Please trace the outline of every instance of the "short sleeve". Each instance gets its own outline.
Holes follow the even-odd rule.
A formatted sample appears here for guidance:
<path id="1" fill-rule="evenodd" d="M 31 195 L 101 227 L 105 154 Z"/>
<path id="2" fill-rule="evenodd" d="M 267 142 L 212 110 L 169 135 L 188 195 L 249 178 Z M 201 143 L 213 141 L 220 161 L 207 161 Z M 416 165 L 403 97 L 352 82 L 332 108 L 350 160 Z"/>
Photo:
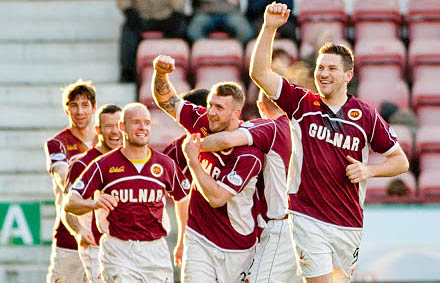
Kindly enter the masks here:
<path id="1" fill-rule="evenodd" d="M 49 173 L 52 173 L 53 168 L 57 166 L 62 165 L 68 166 L 68 162 L 64 146 L 63 145 L 60 141 L 53 139 L 46 142 L 45 147 L 46 159 L 47 165 L 47 169 Z"/>
<path id="2" fill-rule="evenodd" d="M 169 168 L 173 171 L 171 173 L 170 183 L 168 187 L 167 185 L 167 191 L 170 197 L 175 201 L 179 201 L 186 197 L 187 196 L 189 196 L 191 185 L 189 181 L 182 172 L 180 168 L 178 167 L 174 161 L 172 161 L 172 168 Z"/>
<path id="3" fill-rule="evenodd" d="M 76 160 L 70 164 L 68 170 L 66 177 L 64 186 L 65 190 L 65 193 L 69 192 L 75 180 L 79 177 L 86 167 L 84 163 L 79 160 Z"/>
<path id="4" fill-rule="evenodd" d="M 80 177 L 76 179 L 72 186 L 72 191 L 80 195 L 85 199 L 91 198 L 96 190 L 101 190 L 106 189 L 102 187 L 103 181 L 101 173 L 100 168 L 96 161 L 90 164 L 85 170 Z"/>
<path id="5" fill-rule="evenodd" d="M 286 113 L 288 117 L 292 117 L 292 116 L 296 111 L 300 102 L 307 94 L 310 90 L 306 89 L 294 84 L 290 84 L 285 78 L 280 78 L 281 82 L 278 89 L 277 96 L 273 98 L 274 102 Z"/>
<path id="6" fill-rule="evenodd" d="M 270 151 L 274 141 L 276 128 L 275 122 L 273 120 L 265 119 L 258 119 L 251 122 L 246 122 L 239 128 L 246 133 L 251 136 L 252 145 L 253 145 L 259 149 L 264 153 L 268 153 Z"/>
<path id="7" fill-rule="evenodd" d="M 391 153 L 398 147 L 397 136 L 396 134 L 389 124 L 375 111 L 375 115 L 372 135 L 370 141 L 371 149 L 377 153 L 386 154 L 386 155 Z"/>
<path id="8" fill-rule="evenodd" d="M 176 117 L 177 122 L 186 129 L 189 133 L 201 133 L 203 137 L 208 135 L 209 124 L 207 116 L 207 110 L 205 107 L 197 106 L 189 102 L 185 101 L 184 103 L 180 103 L 180 107 L 177 112 Z"/>

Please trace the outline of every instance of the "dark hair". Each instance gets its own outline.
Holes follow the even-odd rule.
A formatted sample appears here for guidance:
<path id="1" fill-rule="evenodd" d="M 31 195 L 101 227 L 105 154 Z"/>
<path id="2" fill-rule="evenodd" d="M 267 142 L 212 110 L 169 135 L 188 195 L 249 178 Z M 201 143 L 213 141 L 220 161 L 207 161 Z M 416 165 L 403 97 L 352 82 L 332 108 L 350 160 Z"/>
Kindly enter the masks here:
<path id="1" fill-rule="evenodd" d="M 187 92 L 183 94 L 182 98 L 185 100 L 197 105 L 205 107 L 207 106 L 207 97 L 209 93 L 209 91 L 210 90 L 201 88 L 199 89 L 195 89 Z"/>
<path id="2" fill-rule="evenodd" d="M 336 45 L 335 44 L 331 42 L 327 42 L 320 48 L 319 53 L 320 54 L 333 54 L 340 55 L 342 59 L 344 67 L 344 72 L 355 69 L 354 68 L 354 56 L 352 50 L 348 47 L 342 44 Z"/>
<path id="3" fill-rule="evenodd" d="M 245 100 L 245 96 L 239 84 L 238 84 L 234 82 L 221 82 L 216 84 L 211 88 L 210 95 L 214 94 L 214 93 L 220 96 L 232 96 L 234 102 L 238 105 L 240 109 L 243 107 Z"/>
<path id="4" fill-rule="evenodd" d="M 102 114 L 112 114 L 123 110 L 118 106 L 114 104 L 105 104 L 98 109 L 97 114 L 97 118 L 96 125 L 100 126 L 101 124 L 101 118 Z"/>
<path id="5" fill-rule="evenodd" d="M 65 108 L 67 108 L 72 100 L 74 100 L 76 97 L 81 95 L 86 97 L 90 102 L 92 106 L 95 106 L 96 102 L 95 92 L 95 88 L 93 86 L 91 81 L 83 81 L 82 79 L 78 79 L 75 83 L 72 83 L 63 88 L 63 104 Z"/>

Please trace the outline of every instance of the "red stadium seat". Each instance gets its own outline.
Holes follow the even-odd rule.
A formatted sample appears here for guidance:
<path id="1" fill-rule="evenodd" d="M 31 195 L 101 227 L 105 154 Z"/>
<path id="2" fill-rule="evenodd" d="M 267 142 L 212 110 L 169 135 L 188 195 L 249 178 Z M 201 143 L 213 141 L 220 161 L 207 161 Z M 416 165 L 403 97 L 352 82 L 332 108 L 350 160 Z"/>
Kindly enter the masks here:
<path id="1" fill-rule="evenodd" d="M 435 152 L 431 153 L 425 153 L 420 155 L 419 158 L 419 166 L 420 172 L 426 171 L 429 170 L 440 170 L 440 152 Z"/>
<path id="2" fill-rule="evenodd" d="M 364 65 L 374 64 L 375 65 L 384 65 L 382 64 L 391 65 L 395 65 L 399 66 L 403 74 L 406 64 L 406 55 L 405 48 L 404 44 L 400 40 L 393 38 L 389 39 L 365 40 L 357 42 L 355 48 L 356 64 L 359 69 Z"/>
<path id="3" fill-rule="evenodd" d="M 417 202 L 416 190 L 416 178 L 412 172 L 407 172 L 398 176 L 390 177 L 385 177 L 369 178 L 367 181 L 367 186 L 365 202 L 368 203 L 406 203 Z M 406 195 L 402 196 L 392 196 L 388 194 L 388 187 L 397 180 L 401 180 L 406 186 L 408 190 Z"/>
<path id="4" fill-rule="evenodd" d="M 425 203 L 436 203 L 440 202 L 440 186 L 439 169 L 431 169 L 429 170 L 425 170 L 420 173 L 419 178 L 419 193 L 421 200 Z"/>
<path id="5" fill-rule="evenodd" d="M 426 65 L 422 64 L 424 65 L 418 65 L 414 68 L 412 76 L 413 76 L 413 81 L 415 82 L 419 80 L 425 81 L 426 80 L 438 80 L 438 75 L 440 72 L 440 64 L 438 65 Z"/>
<path id="6" fill-rule="evenodd" d="M 138 101 L 148 106 L 149 107 L 153 107 L 153 108 L 157 107 L 154 101 L 151 88 L 151 81 L 147 81 L 143 83 L 139 89 L 138 97 Z M 189 84 L 185 81 L 177 80 L 179 81 L 174 81 L 172 82 L 175 88 L 177 93 L 180 94 L 188 91 L 191 89 Z"/>
<path id="7" fill-rule="evenodd" d="M 362 80 L 359 84 L 357 94 L 359 98 L 365 101 L 377 109 L 380 109 L 380 105 L 385 101 L 394 103 L 402 109 L 405 109 L 409 107 L 409 90 L 407 84 L 402 80 L 389 81 L 387 80 L 378 80 L 372 81 L 368 80 Z"/>
<path id="8" fill-rule="evenodd" d="M 159 109 L 150 109 L 151 115 L 151 126 L 150 145 L 155 149 L 161 151 L 173 140 L 178 137 L 185 133 L 184 129 L 172 118 L 161 110 Z"/>
<path id="9" fill-rule="evenodd" d="M 142 78 L 142 70 L 145 68 L 152 67 L 152 63 L 154 58 L 159 55 L 167 55 L 172 56 L 175 60 L 176 65 L 176 69 L 182 69 L 183 73 L 185 77 L 188 70 L 189 62 L 189 52 L 190 50 L 187 42 L 182 39 L 147 39 L 149 40 L 144 40 L 139 44 L 137 52 L 137 74 Z"/>
<path id="10" fill-rule="evenodd" d="M 416 149 L 419 156 L 422 154 L 429 152 L 440 152 L 440 127 L 437 123 L 437 125 L 429 125 L 425 126 L 425 125 L 420 126 L 417 132 L 416 137 Z"/>
<path id="11" fill-rule="evenodd" d="M 396 124 L 392 124 L 392 128 L 395 132 L 397 134 L 397 138 L 400 145 L 403 150 L 406 154 L 409 160 L 412 160 L 413 156 L 414 144 L 414 139 L 413 135 L 408 127 L 404 125 Z"/>
<path id="12" fill-rule="evenodd" d="M 418 68 L 425 65 L 433 65 L 440 66 L 440 39 L 429 39 L 423 40 L 415 40 L 410 42 L 409 49 L 408 48 L 409 66 L 413 73 L 418 73 L 417 67 Z M 414 74 L 413 78 L 415 82 L 418 78 L 418 75 Z"/>
<path id="13" fill-rule="evenodd" d="M 354 22 L 355 34 L 356 40 L 381 38 L 385 39 L 390 38 L 398 38 L 401 19 L 399 7 L 399 2 L 396 0 L 371 0 L 367 1 L 363 0 L 355 0 L 352 16 L 352 21 Z"/>
<path id="14" fill-rule="evenodd" d="M 298 56 L 298 51 L 295 42 L 289 39 L 275 39 L 273 45 L 273 49 L 282 49 L 287 52 L 290 56 L 291 60 L 291 63 L 293 63 L 297 60 Z M 245 59 L 244 63 L 247 72 L 249 70 L 251 54 L 252 54 L 255 44 L 256 40 L 254 39 L 248 43 L 245 49 Z"/>
<path id="15" fill-rule="evenodd" d="M 242 85 L 241 80 L 241 74 L 235 66 L 204 66 L 198 68 L 196 74 L 196 79 L 195 88 L 205 88 L 209 89 L 216 83 L 226 81 L 232 81 L 238 83 Z"/>
<path id="16" fill-rule="evenodd" d="M 433 78 L 418 78 L 414 83 L 412 91 L 413 106 L 415 110 L 422 105 L 435 105 L 440 106 L 440 86 L 438 82 L 438 77 L 435 81 Z M 438 73 L 434 76 L 438 76 L 440 73 Z M 440 121 L 440 116 L 439 119 Z"/>
<path id="17" fill-rule="evenodd" d="M 440 39 L 440 5 L 438 0 L 409 0 L 407 12 L 406 19 L 409 29 L 409 33 L 410 41 L 422 39 Z"/>
<path id="18" fill-rule="evenodd" d="M 344 30 L 347 20 L 347 16 L 345 13 L 345 2 L 342 0 L 301 0 L 299 7 L 298 21 L 300 28 L 301 40 L 307 42 L 313 42 L 323 30 L 330 29 L 335 36 L 335 38 L 344 38 L 345 31 Z"/>
<path id="19" fill-rule="evenodd" d="M 419 125 L 430 126 L 436 126 L 440 125 L 440 105 L 433 105 L 435 106 L 429 105 L 419 105 L 417 108 L 417 117 L 418 123 Z"/>
<path id="20" fill-rule="evenodd" d="M 194 71 L 201 66 L 224 65 L 230 65 L 235 66 L 241 71 L 243 56 L 243 50 L 241 44 L 238 40 L 232 39 L 202 39 L 195 42 L 192 47 L 191 54 L 191 67 Z"/>
<path id="21" fill-rule="evenodd" d="M 358 67 L 357 71 L 360 81 L 367 80 L 371 81 L 372 80 L 378 80 L 397 81 L 402 79 L 402 74 L 400 66 L 393 64 L 385 65 L 363 65 Z"/>

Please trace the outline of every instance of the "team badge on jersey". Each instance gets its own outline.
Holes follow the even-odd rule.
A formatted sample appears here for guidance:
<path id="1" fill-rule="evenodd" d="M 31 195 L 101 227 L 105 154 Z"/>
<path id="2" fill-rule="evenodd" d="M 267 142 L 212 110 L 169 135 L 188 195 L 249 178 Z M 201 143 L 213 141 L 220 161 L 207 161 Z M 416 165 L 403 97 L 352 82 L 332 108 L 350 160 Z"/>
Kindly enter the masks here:
<path id="1" fill-rule="evenodd" d="M 356 121 L 360 119 L 361 119 L 362 115 L 362 111 L 359 109 L 350 109 L 348 112 L 348 116 L 351 120 Z"/>
<path id="2" fill-rule="evenodd" d="M 79 179 L 73 184 L 73 189 L 81 190 L 85 188 L 85 185 L 83 181 Z"/>
<path id="3" fill-rule="evenodd" d="M 163 169 L 162 165 L 158 164 L 159 163 L 155 163 L 151 166 L 150 170 L 152 175 L 157 178 L 161 176 L 163 173 Z"/>
<path id="4" fill-rule="evenodd" d="M 227 176 L 228 181 L 232 184 L 236 186 L 241 186 L 243 184 L 243 180 L 242 179 L 235 171 L 231 171 Z"/>
<path id="5" fill-rule="evenodd" d="M 62 160 L 66 159 L 66 158 L 65 154 L 61 153 L 52 153 L 54 154 L 50 154 L 51 161 L 52 160 Z"/>
<path id="6" fill-rule="evenodd" d="M 248 128 L 253 127 L 255 124 L 249 121 L 246 122 L 240 125 L 241 127 Z"/>
<path id="7" fill-rule="evenodd" d="M 320 102 L 319 101 L 315 101 L 314 100 L 313 105 L 318 106 L 320 106 Z"/>

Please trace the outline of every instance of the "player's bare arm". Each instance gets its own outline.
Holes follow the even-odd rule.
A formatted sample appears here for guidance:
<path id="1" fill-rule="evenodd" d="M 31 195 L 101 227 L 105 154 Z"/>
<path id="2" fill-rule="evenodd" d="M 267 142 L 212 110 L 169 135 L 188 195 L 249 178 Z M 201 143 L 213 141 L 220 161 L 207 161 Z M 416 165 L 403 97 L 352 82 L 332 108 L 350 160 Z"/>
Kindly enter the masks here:
<path id="1" fill-rule="evenodd" d="M 230 148 L 245 145 L 249 145 L 249 141 L 247 135 L 241 129 L 237 129 L 230 132 L 225 131 L 212 134 L 206 137 L 201 140 L 201 151 L 208 151 L 212 152 L 219 151 Z"/>
<path id="2" fill-rule="evenodd" d="M 192 134 L 188 136 L 183 144 L 184 153 L 186 158 L 188 162 L 188 166 L 190 170 L 194 180 L 198 186 L 201 193 L 210 205 L 211 207 L 215 208 L 223 206 L 229 200 L 234 196 L 232 194 L 218 185 L 214 179 L 207 173 L 205 171 L 200 164 L 199 160 L 200 148 L 200 134 L 198 133 L 196 134 Z"/>
<path id="3" fill-rule="evenodd" d="M 290 9 L 287 8 L 287 5 L 273 2 L 267 6 L 264 15 L 264 22 L 258 37 L 251 57 L 250 68 L 250 76 L 255 83 L 268 95 L 271 97 L 276 96 L 277 91 L 280 79 L 279 75 L 272 71 L 271 66 L 271 62 L 273 42 L 277 29 L 286 23 L 290 14 Z"/>
<path id="4" fill-rule="evenodd" d="M 118 205 L 119 197 L 114 197 L 108 194 L 101 194 L 97 200 L 90 199 L 84 199 L 79 195 L 73 192 L 69 192 L 65 200 L 64 206 L 64 210 L 75 215 L 82 215 L 93 210 L 97 209 L 102 208 L 109 211 L 114 209 Z"/>
<path id="5" fill-rule="evenodd" d="M 382 162 L 377 164 L 371 165 L 366 165 L 350 156 L 346 157 L 350 164 L 346 168 L 346 174 L 352 183 L 358 183 L 367 179 L 371 177 L 390 177 L 398 175 L 408 171 L 409 167 L 409 163 L 407 158 L 400 146 L 390 154 L 386 156 L 386 159 Z"/>
<path id="6" fill-rule="evenodd" d="M 64 210 L 62 210 L 61 213 L 61 219 L 71 234 L 73 236 L 74 236 L 77 241 L 79 245 L 81 245 L 85 247 L 91 245 L 97 246 L 96 242 L 92 233 L 89 229 L 87 229 L 80 224 L 77 217 L 73 215 L 68 213 Z"/>
<path id="7" fill-rule="evenodd" d="M 64 165 L 59 165 L 53 168 L 52 175 L 53 180 L 56 184 L 54 193 L 55 197 L 55 205 L 59 207 L 62 203 L 63 198 L 64 182 L 68 169 L 67 165 L 62 164 Z"/>
<path id="8" fill-rule="evenodd" d="M 154 70 L 153 77 L 152 90 L 156 104 L 168 114 L 175 118 L 176 116 L 177 108 L 182 99 L 177 96 L 174 88 L 169 79 L 168 74 L 175 70 L 175 61 L 171 56 L 160 55 L 155 58 L 153 62 Z"/>
<path id="9" fill-rule="evenodd" d="M 177 241 L 176 246 L 174 250 L 174 263 L 177 267 L 181 267 L 182 261 L 184 244 L 183 243 L 184 233 L 188 218 L 189 197 L 187 197 L 182 200 L 178 202 L 175 202 L 176 220 L 177 218 L 178 230 Z"/>

